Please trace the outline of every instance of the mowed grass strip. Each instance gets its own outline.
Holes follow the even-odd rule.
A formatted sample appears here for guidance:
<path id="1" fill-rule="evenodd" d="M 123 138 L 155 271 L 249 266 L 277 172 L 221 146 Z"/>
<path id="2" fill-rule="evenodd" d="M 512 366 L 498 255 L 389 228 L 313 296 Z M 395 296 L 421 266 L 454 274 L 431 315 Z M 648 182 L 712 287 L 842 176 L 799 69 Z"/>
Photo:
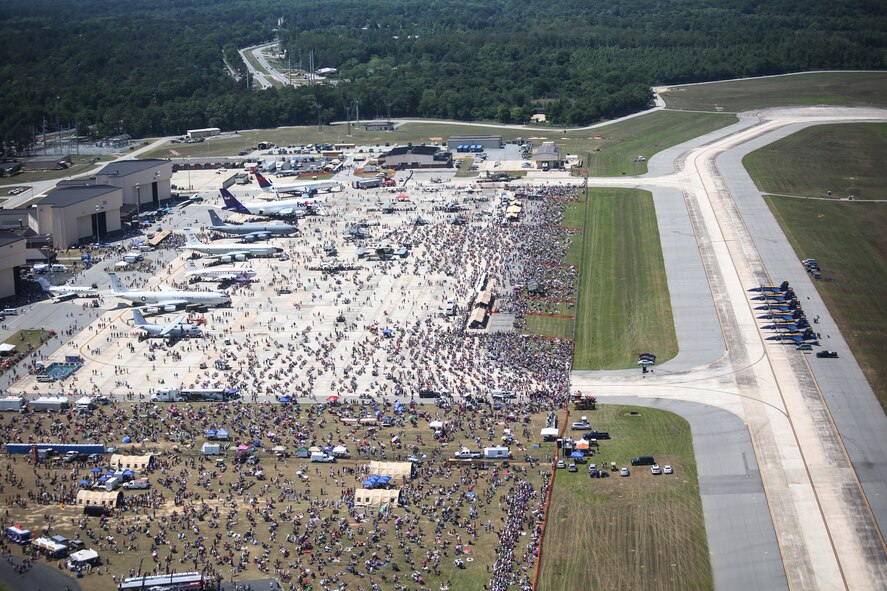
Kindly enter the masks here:
<path id="1" fill-rule="evenodd" d="M 823 279 L 816 282 L 816 287 L 826 304 L 885 411 L 887 411 L 887 371 L 882 354 L 887 348 L 887 315 L 883 306 L 887 298 L 887 239 L 883 230 L 887 223 L 887 205 L 861 202 L 834 202 L 767 196 L 767 202 L 800 259 L 816 258 L 821 267 Z M 823 347 L 829 347 L 828 337 L 822 340 Z"/>
<path id="2" fill-rule="evenodd" d="M 600 442 L 597 455 L 588 460 L 601 466 L 613 461 L 631 469 L 631 476 L 624 478 L 615 473 L 604 479 L 590 479 L 584 464 L 576 474 L 559 469 L 555 480 L 543 547 L 538 591 L 586 591 L 590 589 L 659 590 L 713 589 L 713 582 L 689 424 L 679 416 L 661 410 L 600 404 L 597 411 L 572 411 L 570 421 L 585 413 L 596 429 L 610 432 L 612 440 Z M 675 474 L 652 476 L 649 466 L 630 467 L 630 459 L 639 455 L 653 455 L 660 465 L 671 464 Z M 630 410 L 636 410 L 639 416 L 630 416 Z"/>
<path id="3" fill-rule="evenodd" d="M 532 334 L 556 338 L 569 339 L 573 339 L 573 327 L 574 319 L 531 314 L 526 317 L 526 323 L 523 332 L 526 334 Z"/>
<path id="4" fill-rule="evenodd" d="M 887 199 L 887 191 L 884 184 L 884 156 L 887 152 L 887 123 L 853 123 L 809 127 L 749 154 L 743 159 L 743 163 L 762 192 L 781 195 L 829 198 L 828 191 L 832 192 L 831 198 L 838 199 L 852 195 L 857 199 Z"/>
<path id="5" fill-rule="evenodd" d="M 760 108 L 787 106 L 826 105 L 863 106 L 887 107 L 887 72 L 825 72 L 731 81 L 688 86 L 674 85 L 660 95 L 665 101 L 668 109 L 740 112 Z"/>
<path id="6" fill-rule="evenodd" d="M 672 358 L 678 351 L 655 211 L 651 194 L 645 191 L 622 189 L 591 189 L 587 200 L 576 318 L 576 342 L 574 356 L 574 369 L 611 369 L 635 367 L 637 354 L 646 350 L 657 354 L 660 362 Z"/>

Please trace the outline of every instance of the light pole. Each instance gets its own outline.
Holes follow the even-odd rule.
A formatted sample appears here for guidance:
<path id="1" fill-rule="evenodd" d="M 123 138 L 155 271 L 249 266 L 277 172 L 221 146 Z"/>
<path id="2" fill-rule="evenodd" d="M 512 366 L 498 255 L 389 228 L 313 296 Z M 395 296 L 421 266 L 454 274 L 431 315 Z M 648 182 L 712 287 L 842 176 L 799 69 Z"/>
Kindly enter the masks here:
<path id="1" fill-rule="evenodd" d="M 137 191 L 137 201 L 136 206 L 137 204 L 136 222 L 138 226 L 140 230 L 140 218 L 139 220 L 140 212 L 140 185 L 138 182 L 135 186 L 135 187 Z"/>
<path id="2" fill-rule="evenodd" d="M 190 164 L 190 157 L 186 157 L 186 164 L 188 171 L 188 190 L 191 191 L 192 189 L 190 171 L 191 173 Z"/>

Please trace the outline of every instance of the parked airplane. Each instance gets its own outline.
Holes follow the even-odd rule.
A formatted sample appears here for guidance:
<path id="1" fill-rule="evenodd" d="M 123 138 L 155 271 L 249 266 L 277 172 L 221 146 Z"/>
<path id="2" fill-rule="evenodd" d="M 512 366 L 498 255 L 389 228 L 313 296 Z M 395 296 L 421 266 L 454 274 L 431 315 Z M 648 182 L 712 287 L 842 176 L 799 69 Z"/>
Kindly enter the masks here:
<path id="1" fill-rule="evenodd" d="M 57 302 L 61 302 L 80 297 L 98 297 L 101 295 L 99 290 L 95 287 L 77 286 L 70 285 L 58 286 L 53 286 L 43 277 L 37 277 L 36 281 L 41 287 L 43 291 L 53 296 Z"/>
<path id="2" fill-rule="evenodd" d="M 341 183 L 334 181 L 303 181 L 285 184 L 274 185 L 260 173 L 256 173 L 255 177 L 262 191 L 267 192 L 273 192 L 276 194 L 312 194 L 322 190 L 330 191 L 340 187 Z"/>
<path id="3" fill-rule="evenodd" d="M 198 337 L 203 335 L 201 329 L 196 325 L 184 321 L 185 316 L 181 315 L 171 322 L 163 325 L 148 323 L 141 312 L 138 309 L 132 310 L 134 326 L 146 332 L 145 338 L 162 338 L 173 339 L 187 337 Z"/>
<path id="4" fill-rule="evenodd" d="M 809 327 L 802 332 L 795 332 L 776 335 L 766 338 L 766 340 L 784 341 L 788 341 L 797 343 L 808 342 L 812 344 L 817 342 L 816 334 Z"/>
<path id="5" fill-rule="evenodd" d="M 257 223 L 229 224 L 222 220 L 214 210 L 209 210 L 211 224 L 208 229 L 215 231 L 229 234 L 242 236 L 245 241 L 265 240 L 274 235 L 287 235 L 297 231 L 296 227 L 288 224 L 265 224 Z"/>
<path id="6" fill-rule="evenodd" d="M 802 319 L 795 322 L 779 323 L 773 323 L 762 326 L 761 329 L 768 330 L 787 331 L 794 332 L 808 328 L 809 324 L 806 320 Z"/>
<path id="7" fill-rule="evenodd" d="M 786 292 L 789 288 L 789 281 L 783 281 L 781 285 L 777 286 L 771 286 L 773 285 L 765 286 L 763 285 L 758 287 L 752 288 L 746 291 L 753 292 Z"/>
<path id="8" fill-rule="evenodd" d="M 189 278 L 192 282 L 203 280 L 223 282 L 226 281 L 249 281 L 256 276 L 256 271 L 247 267 L 243 267 L 229 266 L 225 267 L 219 266 L 213 267 L 199 268 L 190 259 L 187 263 L 185 276 Z"/>
<path id="9" fill-rule="evenodd" d="M 232 299 L 223 291 L 189 291 L 175 290 L 162 285 L 160 291 L 143 291 L 129 290 L 125 288 L 116 273 L 109 273 L 111 280 L 111 294 L 118 297 L 129 301 L 137 305 L 146 305 L 155 307 L 157 311 L 169 312 L 188 305 L 215 306 L 229 305 Z"/>
<path id="10" fill-rule="evenodd" d="M 186 239 L 185 245 L 181 247 L 200 253 L 208 255 L 224 262 L 230 262 L 234 260 L 242 261 L 249 257 L 274 255 L 283 252 L 282 248 L 269 245 L 234 243 L 224 243 L 206 244 L 201 242 L 190 228 L 185 228 L 184 232 Z"/>
<path id="11" fill-rule="evenodd" d="M 765 314 L 763 314 L 756 317 L 760 319 L 790 321 L 805 318 L 805 316 L 802 310 L 798 308 L 791 311 L 770 311 Z"/>
<path id="12" fill-rule="evenodd" d="M 766 293 L 761 295 L 752 297 L 751 300 L 760 301 L 776 302 L 779 303 L 797 300 L 793 290 L 789 289 L 789 290 L 781 294 Z"/>
<path id="13" fill-rule="evenodd" d="M 225 204 L 225 209 L 246 214 L 271 217 L 301 217 L 306 215 L 310 212 L 322 212 L 322 208 L 316 200 L 303 198 L 261 202 L 240 203 L 227 189 L 223 188 L 219 190 Z"/>
<path id="14" fill-rule="evenodd" d="M 755 307 L 754 310 L 766 310 L 773 311 L 788 312 L 796 310 L 801 311 L 802 309 L 797 300 L 795 300 L 785 303 L 779 303 L 773 302 Z"/>

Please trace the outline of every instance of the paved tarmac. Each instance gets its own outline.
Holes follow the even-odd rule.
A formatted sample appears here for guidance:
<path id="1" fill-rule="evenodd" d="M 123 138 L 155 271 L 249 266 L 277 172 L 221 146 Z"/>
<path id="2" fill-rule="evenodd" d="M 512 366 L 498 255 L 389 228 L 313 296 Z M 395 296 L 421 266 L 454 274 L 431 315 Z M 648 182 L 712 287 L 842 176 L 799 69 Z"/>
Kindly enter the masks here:
<path id="1" fill-rule="evenodd" d="M 47 563 L 35 561 L 30 569 L 22 574 L 16 573 L 4 555 L 0 561 L 0 582 L 8 586 L 11 591 L 80 591 L 81 588 L 74 578 L 67 575 L 68 571 L 63 571 L 53 566 L 54 562 Z M 20 559 L 17 555 L 14 559 L 17 565 Z"/>
<path id="2" fill-rule="evenodd" d="M 788 280 L 800 296 L 807 318 L 820 317 L 815 330 L 823 335 L 822 346 L 839 352 L 839 359 L 820 359 L 812 355 L 804 356 L 816 381 L 816 390 L 822 394 L 828 407 L 828 413 L 838 430 L 843 447 L 852 462 L 866 499 L 856 498 L 856 503 L 861 505 L 860 525 L 867 522 L 864 505 L 866 500 L 881 530 L 887 522 L 887 419 L 867 381 L 855 360 L 809 275 L 805 270 L 754 183 L 742 165 L 742 158 L 752 151 L 816 123 L 812 122 L 788 126 L 751 141 L 717 158 L 717 166 L 736 202 L 771 278 L 776 281 Z M 860 531 L 868 540 L 867 547 L 877 555 L 881 543 L 880 534 L 873 529 Z M 807 252 L 805 256 L 815 257 L 816 253 Z"/>

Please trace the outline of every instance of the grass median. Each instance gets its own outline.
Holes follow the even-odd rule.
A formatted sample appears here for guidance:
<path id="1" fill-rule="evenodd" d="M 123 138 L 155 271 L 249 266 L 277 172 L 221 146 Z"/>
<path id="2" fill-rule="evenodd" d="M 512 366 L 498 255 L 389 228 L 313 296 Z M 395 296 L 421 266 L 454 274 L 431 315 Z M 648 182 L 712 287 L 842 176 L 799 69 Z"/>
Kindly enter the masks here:
<path id="1" fill-rule="evenodd" d="M 574 369 L 610 369 L 634 367 L 637 354 L 644 351 L 656 352 L 661 362 L 671 358 L 678 352 L 669 294 L 652 196 L 646 191 L 619 189 L 591 189 L 585 204 L 585 232 L 576 238 L 582 241 L 578 300 L 576 309 Z"/>

